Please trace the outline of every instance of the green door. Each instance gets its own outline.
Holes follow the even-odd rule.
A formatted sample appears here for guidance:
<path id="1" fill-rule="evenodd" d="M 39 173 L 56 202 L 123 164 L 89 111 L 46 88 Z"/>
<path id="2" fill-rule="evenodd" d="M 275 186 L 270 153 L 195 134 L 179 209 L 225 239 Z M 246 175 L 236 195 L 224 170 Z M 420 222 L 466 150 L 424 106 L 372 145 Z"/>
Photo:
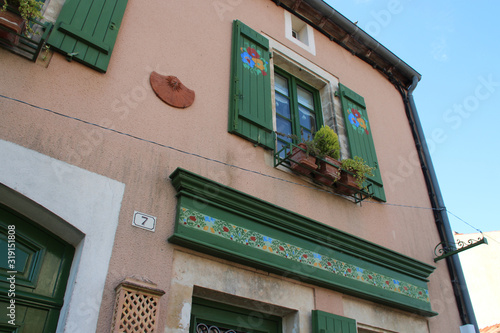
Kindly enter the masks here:
<path id="1" fill-rule="evenodd" d="M 55 333 L 74 253 L 74 248 L 53 234 L 38 226 L 32 222 L 0 205 L 0 332 L 33 333 Z"/>
<path id="2" fill-rule="evenodd" d="M 255 311 L 251 311 L 206 300 L 194 298 L 192 306 L 191 323 L 190 333 L 275 333 L 282 332 L 281 318 L 276 316 L 271 315 Z"/>

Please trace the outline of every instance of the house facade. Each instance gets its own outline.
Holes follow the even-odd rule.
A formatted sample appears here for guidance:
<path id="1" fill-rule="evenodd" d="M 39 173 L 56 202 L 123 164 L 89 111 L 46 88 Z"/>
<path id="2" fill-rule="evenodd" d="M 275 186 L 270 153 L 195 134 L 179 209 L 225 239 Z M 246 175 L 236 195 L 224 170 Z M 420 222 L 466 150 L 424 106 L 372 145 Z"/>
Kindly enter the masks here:
<path id="1" fill-rule="evenodd" d="M 1 272 L 2 329 L 32 332 L 474 332 L 475 321 L 459 265 L 450 258 L 434 263 L 434 248 L 449 236 L 438 187 L 426 149 L 412 95 L 421 75 L 323 1 L 218 0 L 200 1 L 46 0 L 43 9 L 48 22 L 36 39 L 47 42 L 33 63 L 23 57 L 23 39 L 10 38 L 0 51 L 2 78 L 0 84 L 0 217 L 3 249 L 7 254 Z M 326 159 L 320 156 L 311 167 L 294 155 L 299 143 L 310 139 L 325 124 L 338 134 L 340 159 L 360 157 L 374 170 L 359 190 L 315 169 Z"/>

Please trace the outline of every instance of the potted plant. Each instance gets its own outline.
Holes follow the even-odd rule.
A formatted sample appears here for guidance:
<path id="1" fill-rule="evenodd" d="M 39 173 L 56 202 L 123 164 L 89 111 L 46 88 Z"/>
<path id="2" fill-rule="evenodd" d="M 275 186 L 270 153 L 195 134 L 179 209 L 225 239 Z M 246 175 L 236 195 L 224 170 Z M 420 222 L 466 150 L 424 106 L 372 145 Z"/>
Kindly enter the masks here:
<path id="1" fill-rule="evenodd" d="M 317 169 L 316 159 L 317 151 L 313 140 L 309 140 L 298 144 L 298 147 L 294 147 L 289 157 L 290 159 L 290 168 L 295 171 L 304 175 L 309 175 L 312 171 Z"/>
<path id="2" fill-rule="evenodd" d="M 341 164 L 339 160 L 340 156 L 340 146 L 337 134 L 328 126 L 326 125 L 316 132 L 313 142 L 318 152 L 319 162 L 319 171 L 322 175 L 316 175 L 316 179 L 325 185 L 330 186 L 340 178 L 340 170 Z"/>
<path id="3" fill-rule="evenodd" d="M 351 195 L 355 193 L 361 189 L 367 189 L 363 188 L 363 184 L 368 176 L 373 176 L 373 172 L 374 168 L 369 166 L 361 157 L 355 156 L 353 159 L 349 158 L 341 161 L 341 166 L 342 170 L 341 175 L 337 188 L 341 193 Z"/>
<path id="4" fill-rule="evenodd" d="M 33 33 L 33 31 L 29 23 L 29 20 L 39 20 L 43 19 L 41 11 L 43 6 L 43 2 L 35 0 L 0 0 L 0 5 L 3 1 L 3 5 L 0 11 L 0 39 L 4 40 L 17 45 L 19 42 L 19 37 L 15 34 L 21 34 L 26 32 Z"/>
<path id="5" fill-rule="evenodd" d="M 22 18 L 27 21 L 31 19 L 39 19 L 39 20 L 43 19 L 42 13 L 41 11 L 44 3 L 42 1 L 34 0 L 0 0 L 3 1 L 2 11 L 6 11 L 8 6 L 16 11 L 17 11 Z"/>

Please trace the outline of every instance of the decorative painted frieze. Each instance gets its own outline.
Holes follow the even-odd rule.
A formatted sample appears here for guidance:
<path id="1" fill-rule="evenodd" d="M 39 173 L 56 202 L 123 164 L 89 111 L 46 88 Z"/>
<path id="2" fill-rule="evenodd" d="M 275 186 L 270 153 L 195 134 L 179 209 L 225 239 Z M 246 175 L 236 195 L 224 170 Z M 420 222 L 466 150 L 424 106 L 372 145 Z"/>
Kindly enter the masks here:
<path id="1" fill-rule="evenodd" d="M 426 316 L 437 315 L 432 311 L 427 284 L 429 276 L 435 268 L 432 266 L 306 217 L 238 191 L 183 169 L 178 168 L 170 177 L 177 192 L 177 215 L 174 232 L 169 241 L 176 244 L 231 261 L 309 283 L 388 306 Z"/>
<path id="2" fill-rule="evenodd" d="M 314 251 L 310 249 L 300 247 L 281 240 L 267 236 L 253 230 L 246 229 L 226 221 L 219 220 L 197 211 L 183 207 L 179 211 L 178 223 L 182 224 L 190 228 L 195 229 L 256 249 L 269 253 L 306 265 L 321 269 L 333 274 L 338 275 L 370 285 L 414 298 L 426 302 L 430 302 L 427 289 L 356 265 L 325 255 L 319 253 L 321 249 Z"/>

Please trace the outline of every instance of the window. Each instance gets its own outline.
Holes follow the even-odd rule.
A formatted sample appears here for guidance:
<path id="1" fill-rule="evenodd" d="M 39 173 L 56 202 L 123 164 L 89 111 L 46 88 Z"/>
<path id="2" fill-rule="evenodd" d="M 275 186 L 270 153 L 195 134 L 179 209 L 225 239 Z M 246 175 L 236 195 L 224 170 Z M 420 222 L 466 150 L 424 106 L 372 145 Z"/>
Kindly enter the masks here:
<path id="1" fill-rule="evenodd" d="M 47 42 L 53 49 L 67 56 L 69 60 L 73 59 L 100 72 L 106 72 L 124 13 L 127 2 L 127 0 L 97 0 L 93 1 L 81 0 L 66 0 L 56 22 L 53 30 Z"/>
<path id="2" fill-rule="evenodd" d="M 315 55 L 315 50 L 314 31 L 312 27 L 300 19 L 289 12 L 285 10 L 285 34 L 287 38 L 293 42 L 314 55 Z"/>
<path id="3" fill-rule="evenodd" d="M 276 114 L 277 150 L 280 150 L 283 146 L 292 141 L 296 143 L 306 140 L 311 139 L 314 134 L 322 122 L 319 94 L 317 90 L 275 66 L 274 85 Z M 296 139 L 292 140 L 293 135 Z"/>
<path id="4" fill-rule="evenodd" d="M 271 333 L 275 333 L 282 332 L 281 318 L 276 316 L 227 305 L 206 300 L 199 298 L 193 298 L 192 307 L 190 329 L 190 333 L 210 333 L 214 332 L 223 333 L 244 333 L 248 332 Z"/>
<path id="5" fill-rule="evenodd" d="M 228 131 L 270 150 L 279 149 L 293 139 L 285 136 L 296 135 L 298 143 L 302 139 L 308 139 L 324 122 L 338 133 L 341 147 L 341 158 L 359 156 L 375 169 L 374 176 L 368 179 L 368 189 L 374 198 L 385 201 L 385 195 L 364 98 L 339 82 L 334 76 L 302 56 L 295 53 L 282 44 L 266 37 L 238 21 L 234 21 L 231 66 L 231 76 Z M 272 95 L 273 91 L 275 98 L 275 116 L 273 111 Z M 274 69 L 273 86 L 270 79 Z M 274 67 L 271 69 L 271 50 Z M 293 56 L 289 57 L 287 52 L 293 52 Z"/>

